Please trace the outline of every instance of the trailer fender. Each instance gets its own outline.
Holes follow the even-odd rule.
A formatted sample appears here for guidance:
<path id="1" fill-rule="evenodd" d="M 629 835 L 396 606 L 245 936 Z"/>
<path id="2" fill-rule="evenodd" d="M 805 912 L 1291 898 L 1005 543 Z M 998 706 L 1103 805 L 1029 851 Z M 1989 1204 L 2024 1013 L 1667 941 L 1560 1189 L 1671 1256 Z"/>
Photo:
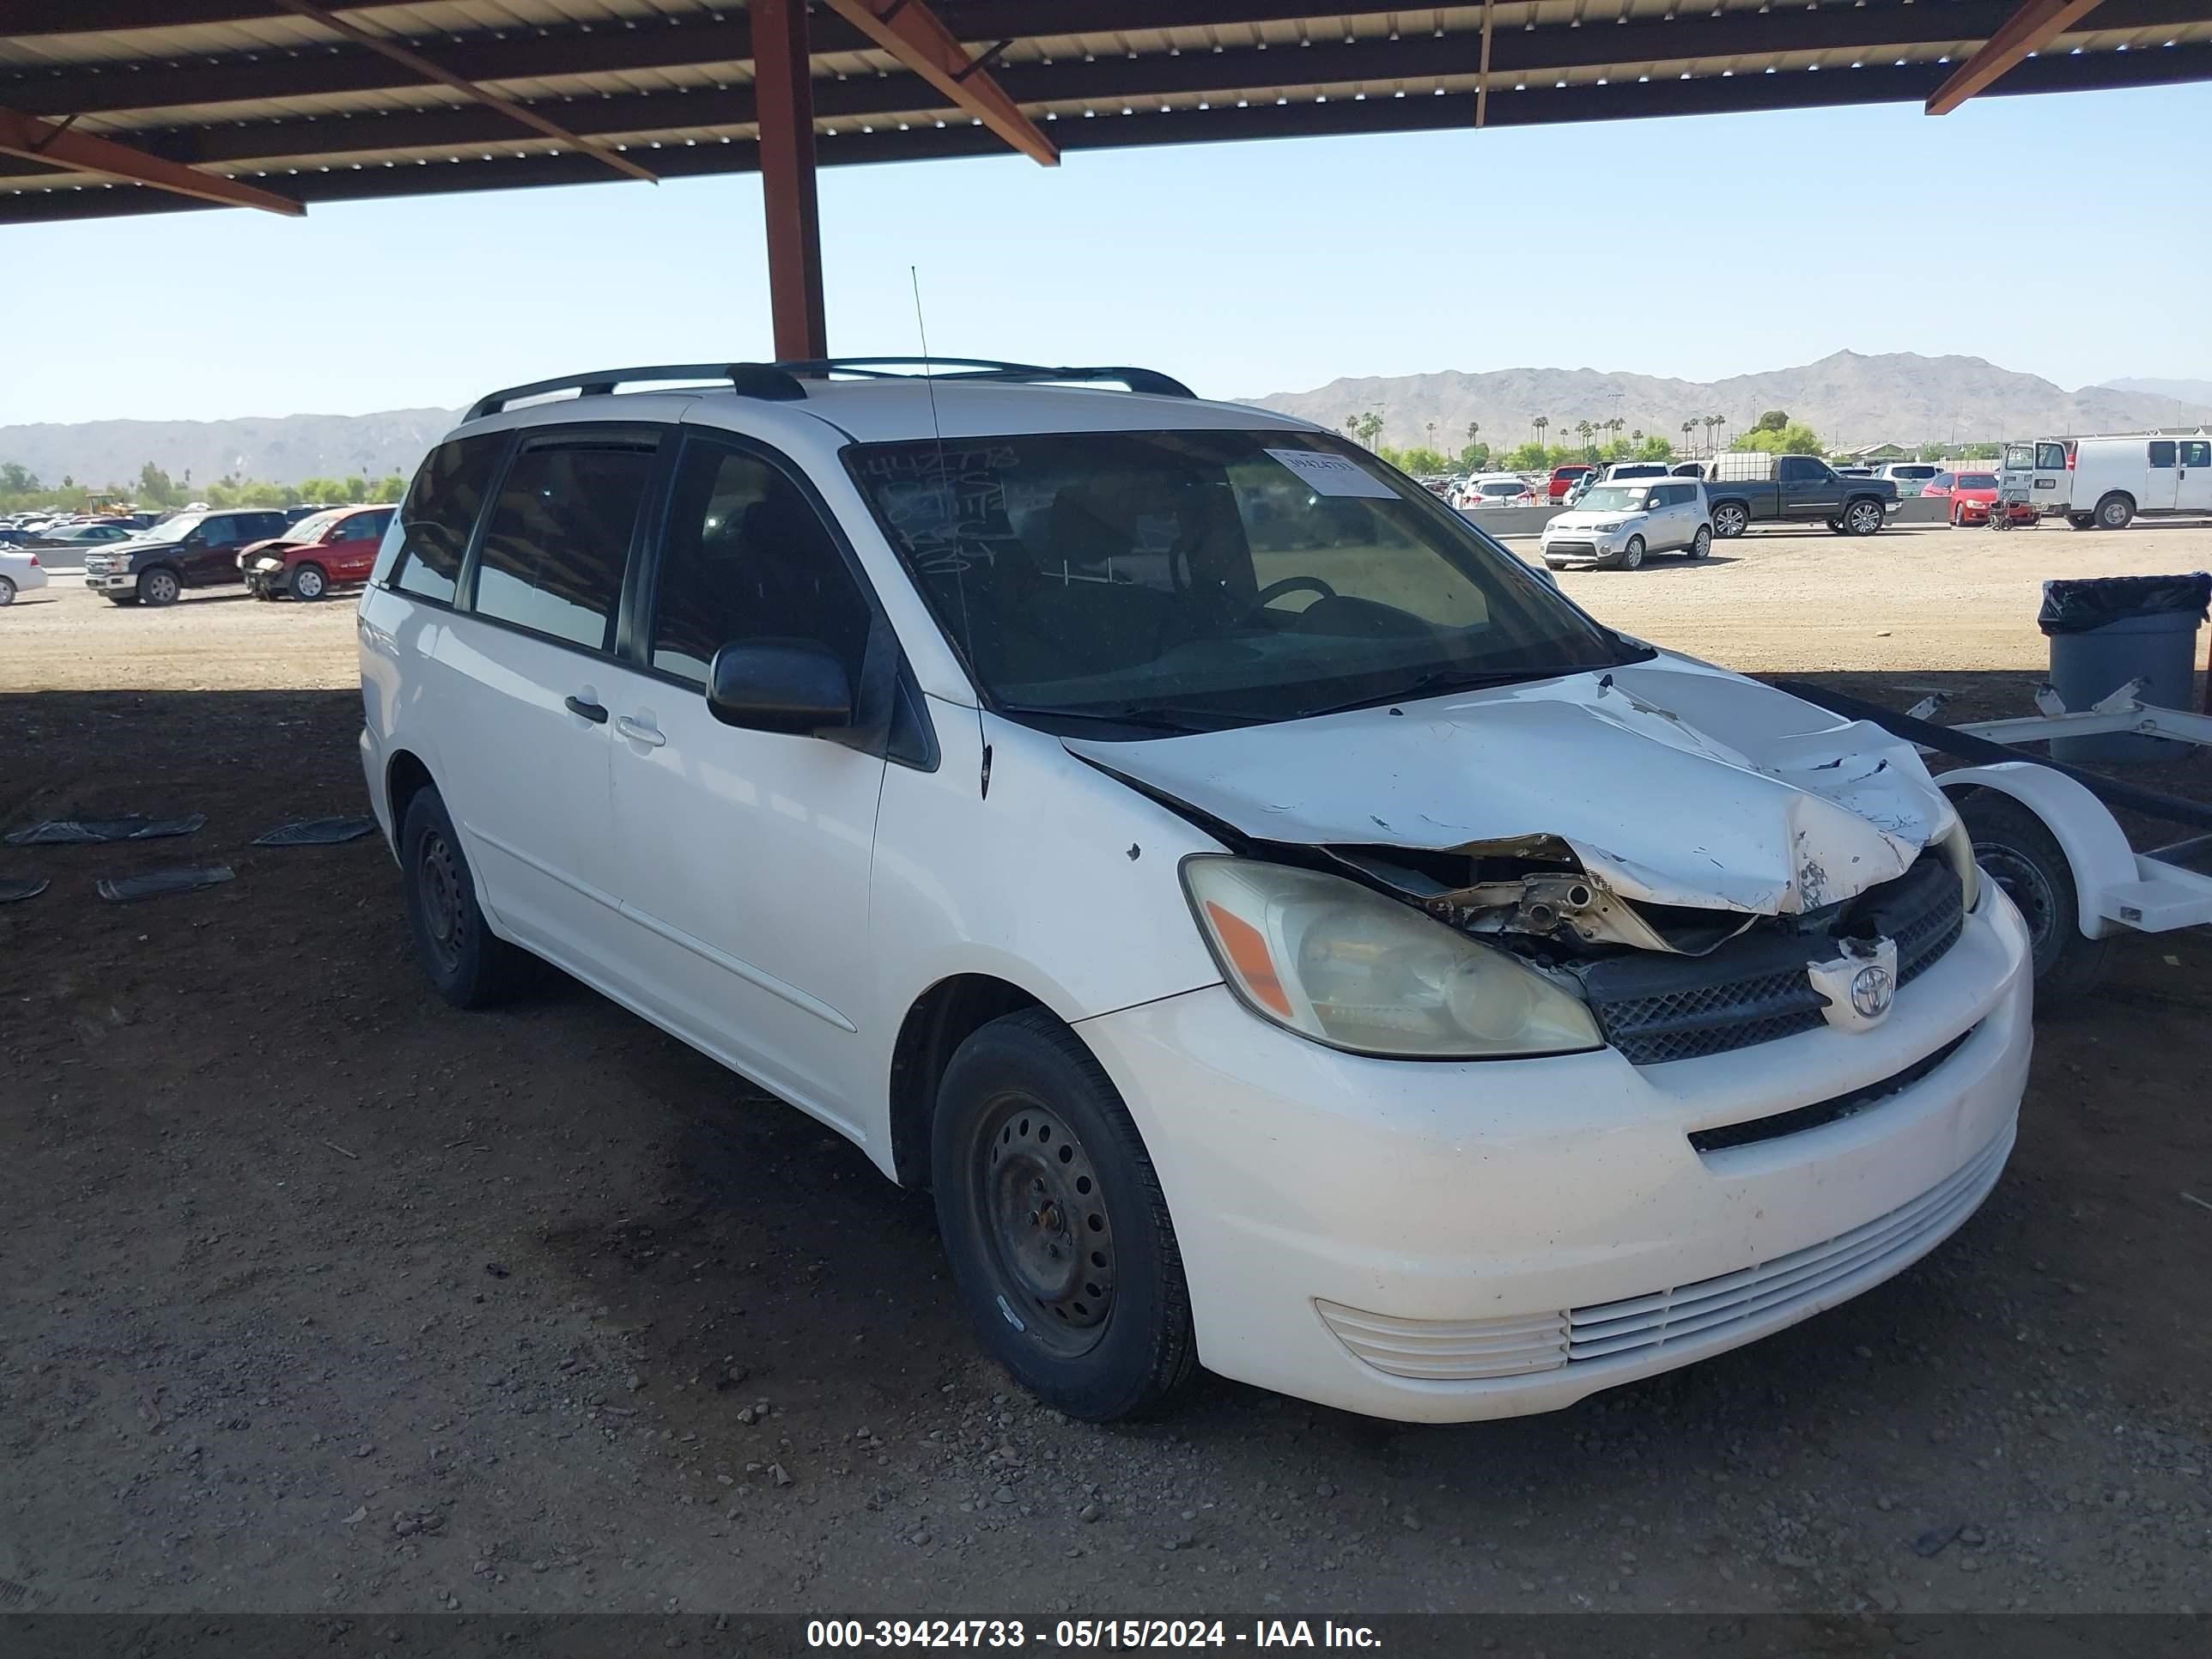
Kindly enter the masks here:
<path id="1" fill-rule="evenodd" d="M 1960 769 L 1936 775 L 1936 781 L 1955 802 L 1975 788 L 1991 789 L 2009 796 L 2035 815 L 2055 840 L 2066 858 L 2078 897 L 2078 925 L 2083 936 L 2097 939 L 2128 930 L 2100 914 L 2097 895 L 2138 879 L 2135 854 L 2110 811 L 2081 782 L 2051 768 L 2027 762 L 2003 762 Z"/>

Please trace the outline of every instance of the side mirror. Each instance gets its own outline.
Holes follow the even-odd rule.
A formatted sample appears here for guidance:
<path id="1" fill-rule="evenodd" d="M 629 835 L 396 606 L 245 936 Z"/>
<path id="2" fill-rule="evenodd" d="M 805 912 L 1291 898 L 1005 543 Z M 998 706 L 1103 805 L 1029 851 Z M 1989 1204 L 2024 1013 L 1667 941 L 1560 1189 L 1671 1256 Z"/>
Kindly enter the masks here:
<path id="1" fill-rule="evenodd" d="M 843 665 L 820 645 L 799 641 L 738 641 L 720 647 L 710 665 L 707 697 L 712 714 L 722 723 L 741 728 L 799 734 L 850 726 L 854 717 L 854 690 Z"/>

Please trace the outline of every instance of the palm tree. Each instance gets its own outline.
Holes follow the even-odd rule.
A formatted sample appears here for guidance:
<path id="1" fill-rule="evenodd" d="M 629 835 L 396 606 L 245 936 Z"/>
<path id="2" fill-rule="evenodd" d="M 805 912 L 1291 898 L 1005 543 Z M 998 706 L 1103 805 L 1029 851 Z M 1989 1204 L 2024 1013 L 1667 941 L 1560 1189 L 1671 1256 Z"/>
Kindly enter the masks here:
<path id="1" fill-rule="evenodd" d="M 1586 453 L 1590 449 L 1590 438 L 1594 429 L 1593 425 L 1589 420 L 1583 419 L 1577 422 L 1577 430 Z"/>
<path id="2" fill-rule="evenodd" d="M 1384 425 L 1383 417 L 1376 411 L 1370 410 L 1359 418 L 1358 427 L 1360 441 L 1370 448 L 1373 447 Z"/>
<path id="3" fill-rule="evenodd" d="M 1632 428 L 1630 435 L 1632 442 L 1640 447 L 1644 442 L 1646 435 L 1645 432 L 1641 428 Z"/>
<path id="4" fill-rule="evenodd" d="M 1707 431 L 1707 450 L 1709 453 L 1713 453 L 1717 447 L 1712 434 L 1713 430 L 1723 423 L 1723 417 L 1718 415 L 1709 415 L 1702 417 L 1702 422 Z"/>
<path id="5" fill-rule="evenodd" d="M 1360 417 L 1355 413 L 1346 416 L 1343 423 L 1347 434 L 1356 436 L 1360 424 Z"/>
<path id="6" fill-rule="evenodd" d="M 1688 451 L 1691 447 L 1691 439 L 1697 422 L 1692 419 L 1686 419 L 1681 423 L 1680 429 L 1683 435 L 1685 450 Z"/>
<path id="7" fill-rule="evenodd" d="M 1470 446 L 1477 441 L 1480 428 L 1479 422 L 1470 421 L 1466 428 Z"/>
<path id="8" fill-rule="evenodd" d="M 1436 453 L 1436 440 L 1437 422 L 1431 421 L 1426 423 L 1426 430 L 1428 437 L 1428 447 L 1431 453 Z"/>
<path id="9" fill-rule="evenodd" d="M 1540 448 L 1545 443 L 1545 434 L 1550 424 L 1548 417 L 1540 415 L 1533 417 L 1532 425 L 1537 435 L 1537 442 Z"/>

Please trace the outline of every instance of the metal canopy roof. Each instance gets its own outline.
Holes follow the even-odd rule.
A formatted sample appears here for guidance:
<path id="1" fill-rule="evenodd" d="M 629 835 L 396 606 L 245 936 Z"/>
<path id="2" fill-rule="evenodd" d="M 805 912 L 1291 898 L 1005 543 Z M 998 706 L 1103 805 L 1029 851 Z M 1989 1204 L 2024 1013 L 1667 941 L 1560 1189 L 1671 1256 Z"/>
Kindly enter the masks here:
<path id="1" fill-rule="evenodd" d="M 615 179 L 623 171 L 672 178 L 754 170 L 760 165 L 750 15 L 738 0 L 420 0 L 414 4 L 283 0 L 0 0 L 0 144 L 47 158 L 0 155 L 0 225 L 206 206 L 176 190 L 175 164 L 298 204 Z M 2063 30 L 1989 88 L 1999 94 L 2212 81 L 2212 5 L 2200 0 L 1511 0 L 1430 7 L 1345 0 L 933 0 L 927 6 L 1004 94 L 1059 151 L 1219 140 L 1492 126 L 1931 100 L 1987 40 L 2040 10 Z M 811 17 L 813 124 L 821 166 L 1010 152 L 975 111 L 847 20 L 857 3 L 882 21 L 904 0 L 841 0 Z M 65 160 L 57 133 L 127 147 L 172 166 L 168 188 L 135 184 Z"/>

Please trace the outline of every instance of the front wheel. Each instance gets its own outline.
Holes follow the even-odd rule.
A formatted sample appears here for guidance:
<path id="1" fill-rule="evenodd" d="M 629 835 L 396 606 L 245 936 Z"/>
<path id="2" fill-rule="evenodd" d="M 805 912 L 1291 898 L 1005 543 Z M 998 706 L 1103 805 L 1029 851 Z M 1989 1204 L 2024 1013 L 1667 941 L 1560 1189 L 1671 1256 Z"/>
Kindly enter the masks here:
<path id="1" fill-rule="evenodd" d="M 2087 939 L 2079 927 L 2079 898 L 2070 866 L 2058 842 L 2035 812 L 2009 796 L 1984 788 L 1967 796 L 1958 806 L 1978 862 L 2019 908 L 2028 931 L 2039 1013 L 2094 991 L 2105 976 L 2111 951 L 2111 939 Z"/>
<path id="2" fill-rule="evenodd" d="M 17 590 L 13 580 L 4 576 L 0 576 L 0 609 L 10 605 L 15 601 Z"/>
<path id="3" fill-rule="evenodd" d="M 1877 533 L 1883 526 L 1885 514 L 1881 501 L 1863 499 L 1850 504 L 1843 515 L 1846 531 L 1852 535 L 1865 537 Z"/>
<path id="4" fill-rule="evenodd" d="M 1644 539 L 1639 536 L 1632 536 L 1624 548 L 1621 558 L 1622 568 L 1632 570 L 1639 568 L 1644 562 L 1646 548 Z"/>
<path id="5" fill-rule="evenodd" d="M 1706 558 L 1711 555 L 1713 538 L 1713 530 L 1710 525 L 1701 525 L 1698 528 L 1689 550 L 1690 556 L 1694 559 Z"/>
<path id="6" fill-rule="evenodd" d="M 137 583 L 137 598 L 142 603 L 153 606 L 165 606 L 176 603 L 180 597 L 181 585 L 174 571 L 158 568 L 145 573 L 139 577 Z"/>
<path id="7" fill-rule="evenodd" d="M 1748 517 L 1747 510 L 1740 503 L 1726 502 L 1714 508 L 1712 515 L 1713 533 L 1722 539 L 1730 539 L 1741 536 L 1747 527 Z"/>
<path id="8" fill-rule="evenodd" d="M 327 594 L 328 584 L 325 574 L 318 565 L 303 562 L 292 572 L 289 587 L 293 597 L 297 600 L 313 602 L 321 600 Z"/>
<path id="9" fill-rule="evenodd" d="M 1050 1015 L 1034 1010 L 1003 1017 L 977 1030 L 956 1051 L 941 1082 L 933 1133 L 932 1177 L 939 1225 L 960 1295 L 985 1348 L 1039 1399 L 1079 1419 L 1102 1422 L 1157 1411 L 1196 1368 L 1192 1315 L 1176 1237 L 1158 1179 L 1126 1106 L 1083 1042 Z"/>
<path id="10" fill-rule="evenodd" d="M 1839 516 L 1825 520 L 1827 526 L 1833 533 L 1841 534 L 1844 532 L 1844 523 Z"/>

